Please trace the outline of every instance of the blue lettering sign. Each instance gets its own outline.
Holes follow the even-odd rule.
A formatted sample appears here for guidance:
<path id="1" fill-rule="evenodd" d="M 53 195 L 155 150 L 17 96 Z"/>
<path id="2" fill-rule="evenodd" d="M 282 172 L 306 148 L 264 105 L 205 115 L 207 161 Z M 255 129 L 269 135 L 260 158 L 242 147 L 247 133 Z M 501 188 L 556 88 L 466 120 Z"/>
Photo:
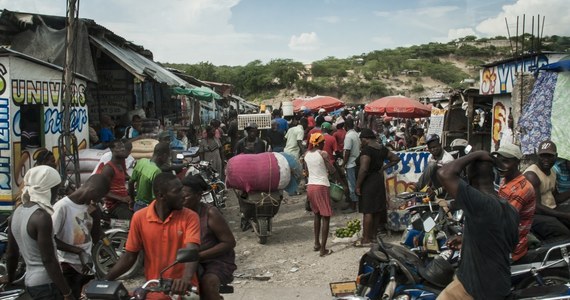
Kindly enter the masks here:
<path id="1" fill-rule="evenodd" d="M 58 134 L 63 132 L 63 113 L 56 108 L 46 108 L 44 115 L 44 133 L 46 134 L 50 133 L 54 134 Z M 75 131 L 82 132 L 84 127 L 87 123 L 87 110 L 84 108 L 73 108 L 70 112 L 70 131 Z"/>
<path id="2" fill-rule="evenodd" d="M 400 156 L 401 162 L 395 166 L 386 170 L 386 175 L 391 175 L 394 173 L 399 171 L 399 174 L 405 174 L 411 172 L 418 174 L 422 173 L 427 163 L 428 158 L 430 154 L 429 152 L 401 152 L 396 154 Z"/>

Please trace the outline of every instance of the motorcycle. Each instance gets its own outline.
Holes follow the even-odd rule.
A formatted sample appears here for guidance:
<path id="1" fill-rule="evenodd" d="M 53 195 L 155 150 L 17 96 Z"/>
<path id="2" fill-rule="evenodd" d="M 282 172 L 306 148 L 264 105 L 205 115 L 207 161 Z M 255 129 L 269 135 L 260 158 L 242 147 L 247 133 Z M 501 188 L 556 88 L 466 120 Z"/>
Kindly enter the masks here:
<path id="1" fill-rule="evenodd" d="M 8 272 L 7 267 L 7 263 L 5 255 L 8 243 L 8 223 L 9 219 L 7 219 L 0 224 L 0 275 L 5 276 Z M 22 285 L 24 282 L 26 271 L 26 266 L 23 257 L 20 255 L 18 259 L 18 263 L 16 269 L 15 276 L 15 280 L 11 281 L 13 285 Z M 0 285 L 0 289 L 4 289 L 4 285 Z"/>
<path id="2" fill-rule="evenodd" d="M 242 222 L 241 226 L 242 230 L 246 230 L 250 224 L 259 239 L 259 244 L 266 244 L 268 238 L 271 234 L 272 228 L 272 220 L 279 210 L 283 197 L 282 192 L 278 191 L 269 193 L 257 192 L 246 193 L 238 190 L 234 190 L 238 199 L 238 200 L 242 214 Z"/>
<path id="3" fill-rule="evenodd" d="M 173 279 L 167 279 L 162 277 L 165 271 L 180 263 L 196 262 L 199 258 L 198 249 L 178 249 L 175 261 L 160 272 L 160 277 L 157 279 L 152 279 L 147 281 L 140 287 L 135 290 L 131 296 L 120 281 L 113 281 L 95 280 L 88 283 L 85 288 L 85 294 L 88 299 L 131 300 L 145 300 L 149 292 L 157 292 L 166 294 L 170 293 L 173 281 Z M 179 299 L 196 300 L 200 299 L 196 287 L 191 287 L 186 293 L 179 298 L 174 298 L 177 296 L 171 296 L 172 299 Z M 220 285 L 220 294 L 227 294 L 235 292 L 233 287 L 229 285 Z"/>
<path id="4" fill-rule="evenodd" d="M 128 291 L 120 281 L 109 281 L 95 280 L 88 283 L 85 288 L 85 294 L 88 299 L 101 299 L 124 300 L 129 299 L 138 300 L 142 300 L 146 299 L 148 293 L 153 292 L 158 292 L 168 294 L 171 290 L 173 279 L 161 278 L 165 271 L 180 263 L 185 263 L 197 261 L 199 258 L 198 249 L 179 249 L 175 261 L 160 272 L 160 278 L 148 280 L 139 288 L 134 291 L 133 295 L 129 295 Z M 199 297 L 196 293 L 196 287 L 192 287 L 181 299 L 199 299 Z"/>
<path id="5" fill-rule="evenodd" d="M 117 262 L 122 254 L 126 251 L 125 246 L 127 241 L 129 226 L 130 228 L 130 220 L 125 220 L 103 217 L 101 220 L 101 226 L 104 232 L 102 239 L 92 246 L 92 257 L 96 273 L 99 278 L 103 278 Z M 134 265 L 120 277 L 122 279 L 131 278 L 139 274 L 142 269 L 144 261 L 144 255 L 140 252 Z"/>
<path id="6" fill-rule="evenodd" d="M 198 174 L 210 185 L 212 191 L 211 195 L 213 199 L 202 199 L 207 203 L 212 204 L 219 208 L 225 208 L 227 197 L 227 192 L 225 184 L 222 180 L 219 179 L 219 173 L 215 171 L 212 167 L 210 162 L 206 161 L 200 161 L 200 163 L 190 166 L 187 172 L 187 176 L 189 174 L 195 175 Z"/>

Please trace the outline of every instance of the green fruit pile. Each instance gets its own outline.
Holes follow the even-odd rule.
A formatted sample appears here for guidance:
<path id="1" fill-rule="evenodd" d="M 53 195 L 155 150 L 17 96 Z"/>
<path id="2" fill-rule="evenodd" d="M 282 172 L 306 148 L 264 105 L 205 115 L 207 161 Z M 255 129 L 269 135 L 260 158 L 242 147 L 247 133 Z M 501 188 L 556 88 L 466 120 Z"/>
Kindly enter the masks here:
<path id="1" fill-rule="evenodd" d="M 345 238 L 355 236 L 353 235 L 361 230 L 361 224 L 359 219 L 355 219 L 347 222 L 347 227 L 340 228 L 336 229 L 335 234 L 335 236 L 341 238 Z"/>

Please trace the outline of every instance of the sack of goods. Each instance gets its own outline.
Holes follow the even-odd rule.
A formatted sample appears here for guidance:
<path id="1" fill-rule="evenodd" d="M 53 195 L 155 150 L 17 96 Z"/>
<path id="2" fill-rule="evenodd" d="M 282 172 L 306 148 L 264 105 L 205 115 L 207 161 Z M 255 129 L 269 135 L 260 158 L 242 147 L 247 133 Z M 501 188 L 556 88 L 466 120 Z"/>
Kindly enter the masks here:
<path id="1" fill-rule="evenodd" d="M 283 189 L 288 185 L 291 178 L 291 170 L 286 158 L 282 155 L 278 153 L 267 152 L 258 154 L 241 154 L 231 158 L 228 162 L 226 168 L 226 183 L 229 188 L 233 188 L 248 192 L 269 192 Z"/>
<path id="2" fill-rule="evenodd" d="M 135 159 L 146 158 L 151 158 L 154 150 L 154 148 L 159 142 L 158 140 L 154 139 L 142 139 L 134 141 L 132 143 L 133 148 L 132 149 L 131 154 Z"/>

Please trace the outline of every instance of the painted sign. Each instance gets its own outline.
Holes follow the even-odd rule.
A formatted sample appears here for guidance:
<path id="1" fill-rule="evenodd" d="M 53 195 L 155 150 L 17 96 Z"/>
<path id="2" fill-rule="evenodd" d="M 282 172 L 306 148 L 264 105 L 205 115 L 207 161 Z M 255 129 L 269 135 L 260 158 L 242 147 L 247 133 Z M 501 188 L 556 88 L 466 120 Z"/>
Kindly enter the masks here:
<path id="1" fill-rule="evenodd" d="M 397 152 L 401 160 L 399 164 L 387 170 L 384 175 L 385 179 L 385 184 L 389 210 L 388 211 L 388 221 L 392 230 L 403 230 L 409 222 L 410 214 L 405 210 L 400 209 L 401 203 L 395 202 L 395 196 L 402 193 L 414 191 L 416 182 L 418 181 L 427 164 L 430 153 L 428 152 Z"/>
<path id="2" fill-rule="evenodd" d="M 440 137 L 443 136 L 443 130 L 445 117 L 446 109 L 441 109 L 434 107 L 432 107 L 430 119 L 430 122 L 428 130 L 427 135 L 434 134 L 436 134 L 440 136 Z"/>
<path id="3" fill-rule="evenodd" d="M 492 130 L 491 149 L 497 151 L 500 144 L 508 143 L 513 144 L 515 143 L 515 137 L 514 124 L 512 112 L 512 105 L 509 97 L 504 96 L 493 100 L 492 121 Z"/>
<path id="4" fill-rule="evenodd" d="M 58 139 L 63 131 L 63 120 L 62 103 L 64 87 L 62 81 L 62 74 L 59 70 L 16 57 L 6 56 L 0 58 L 0 209 L 11 209 L 13 196 L 17 193 L 22 182 L 24 174 L 34 165 L 39 147 L 45 148 L 53 152 L 56 158 L 59 159 Z M 81 148 L 85 148 L 88 143 L 88 112 L 86 102 L 86 81 L 76 78 L 71 86 L 71 96 L 70 127 L 76 136 Z M 36 137 L 36 144 L 23 142 L 23 138 L 29 139 L 31 135 Z"/>
<path id="5" fill-rule="evenodd" d="M 480 72 L 480 86 L 479 93 L 483 95 L 490 95 L 511 93 L 516 79 L 516 74 L 521 71 L 526 72 L 531 72 L 536 70 L 542 66 L 551 63 L 559 61 L 567 55 L 561 54 L 539 54 L 537 55 L 518 60 L 514 60 L 488 67 L 484 67 Z"/>

